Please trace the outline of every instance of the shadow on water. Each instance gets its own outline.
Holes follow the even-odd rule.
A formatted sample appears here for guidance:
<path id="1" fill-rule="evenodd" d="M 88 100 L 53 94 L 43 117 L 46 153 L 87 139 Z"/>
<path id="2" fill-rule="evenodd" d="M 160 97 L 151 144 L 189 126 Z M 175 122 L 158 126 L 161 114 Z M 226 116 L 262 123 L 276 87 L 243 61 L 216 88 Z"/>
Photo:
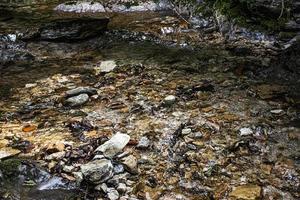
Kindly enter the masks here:
<path id="1" fill-rule="evenodd" d="M 8 159 L 0 163 L 0 170 L 1 174 L 0 179 L 0 193 L 2 198 L 9 200 L 15 200 L 19 199 L 30 200 L 40 200 L 44 199 L 55 200 L 59 200 L 74 199 L 80 196 L 80 192 L 76 190 L 75 184 L 67 182 L 61 178 L 50 175 L 49 173 L 37 167 L 33 164 L 28 161 L 23 161 L 15 159 Z"/>

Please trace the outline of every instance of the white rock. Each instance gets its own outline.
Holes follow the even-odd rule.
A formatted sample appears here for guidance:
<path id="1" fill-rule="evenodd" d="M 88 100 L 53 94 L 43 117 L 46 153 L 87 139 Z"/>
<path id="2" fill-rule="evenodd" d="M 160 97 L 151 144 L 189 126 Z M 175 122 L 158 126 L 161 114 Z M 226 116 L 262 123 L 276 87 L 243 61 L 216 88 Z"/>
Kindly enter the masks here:
<path id="1" fill-rule="evenodd" d="M 58 6 L 53 9 L 57 11 L 70 12 L 74 12 L 78 13 L 91 12 L 93 13 L 98 12 L 105 12 L 105 9 L 103 5 L 98 2 L 79 2 L 72 4 L 68 4 L 62 3 L 64 4 L 59 4 Z"/>
<path id="2" fill-rule="evenodd" d="M 116 62 L 112 60 L 107 60 L 109 61 L 102 61 L 100 65 L 98 70 L 101 72 L 110 72 L 114 70 L 117 66 Z M 97 70 L 97 68 L 95 69 Z M 97 75 L 97 71 L 96 72 Z"/>
<path id="3" fill-rule="evenodd" d="M 26 88 L 32 88 L 37 86 L 37 84 L 35 83 L 28 83 L 30 84 L 26 84 L 25 87 Z"/>
<path id="4" fill-rule="evenodd" d="M 280 109 L 277 109 L 269 111 L 273 114 L 280 114 L 284 112 L 284 111 Z"/>
<path id="5" fill-rule="evenodd" d="M 177 98 L 173 95 L 168 95 L 168 96 L 164 98 L 164 103 L 167 105 L 171 105 L 175 103 L 176 99 Z"/>
<path id="6" fill-rule="evenodd" d="M 244 127 L 246 128 L 241 128 L 240 130 L 240 134 L 241 136 L 245 136 L 253 134 L 253 132 L 251 128 L 250 128 Z"/>
<path id="7" fill-rule="evenodd" d="M 112 138 L 103 144 L 98 147 L 95 151 L 97 152 L 101 152 L 106 157 L 111 158 L 121 151 L 128 143 L 130 139 L 130 136 L 126 134 L 118 133 L 116 133 Z"/>

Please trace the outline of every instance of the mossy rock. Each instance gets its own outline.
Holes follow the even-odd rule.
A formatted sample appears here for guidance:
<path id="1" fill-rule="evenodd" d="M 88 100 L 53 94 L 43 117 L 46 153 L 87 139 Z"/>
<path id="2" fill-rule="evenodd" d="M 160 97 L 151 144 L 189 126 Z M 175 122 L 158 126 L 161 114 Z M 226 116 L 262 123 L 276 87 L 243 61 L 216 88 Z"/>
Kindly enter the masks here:
<path id="1" fill-rule="evenodd" d="M 0 171 L 3 173 L 4 177 L 9 177 L 15 175 L 19 173 L 19 169 L 18 169 L 21 164 L 21 160 L 17 159 L 10 159 L 2 161 L 0 163 Z"/>

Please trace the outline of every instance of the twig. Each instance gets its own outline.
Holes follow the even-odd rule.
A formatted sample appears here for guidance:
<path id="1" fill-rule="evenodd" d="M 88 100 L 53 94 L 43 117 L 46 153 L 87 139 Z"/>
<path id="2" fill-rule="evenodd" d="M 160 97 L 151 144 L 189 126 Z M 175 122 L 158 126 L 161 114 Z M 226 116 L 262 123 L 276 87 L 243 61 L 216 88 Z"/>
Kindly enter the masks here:
<path id="1" fill-rule="evenodd" d="M 285 3 L 284 5 L 284 0 L 280 1 L 282 2 L 281 12 L 279 17 L 278 18 L 279 20 L 282 16 L 284 11 Z"/>

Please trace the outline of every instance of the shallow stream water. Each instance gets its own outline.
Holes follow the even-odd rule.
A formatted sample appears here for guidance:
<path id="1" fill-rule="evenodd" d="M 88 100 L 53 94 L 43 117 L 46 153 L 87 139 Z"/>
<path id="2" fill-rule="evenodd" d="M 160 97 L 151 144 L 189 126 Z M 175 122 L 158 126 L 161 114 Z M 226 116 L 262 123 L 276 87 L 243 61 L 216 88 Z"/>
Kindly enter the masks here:
<path id="1" fill-rule="evenodd" d="M 139 175 L 133 178 L 136 184 L 133 194 L 143 196 L 144 192 L 154 199 L 210 199 L 226 199 L 234 186 L 251 184 L 262 190 L 259 199 L 271 194 L 269 187 L 275 187 L 283 191 L 283 197 L 299 199 L 299 157 L 300 153 L 299 134 L 299 82 L 288 82 L 260 73 L 264 66 L 264 60 L 253 52 L 241 55 L 221 45 L 185 46 L 162 42 L 148 35 L 122 31 L 111 30 L 96 38 L 75 42 L 51 42 L 47 41 L 5 42 L 11 51 L 22 49 L 34 57 L 13 60 L 0 67 L 0 139 L 5 145 L 0 147 L 17 145 L 21 152 L 20 157 L 40 160 L 42 166 L 57 176 L 61 175 L 61 162 L 70 163 L 65 159 L 50 161 L 45 159 L 43 147 L 50 141 L 63 141 L 74 149 L 93 138 L 112 135 L 116 131 L 126 132 L 137 142 L 142 135 L 151 139 L 151 148 L 142 151 L 131 147 L 126 148 L 139 159 Z M 18 178 L 5 183 L 1 190 L 4 199 L 65 199 L 82 196 L 78 192 L 69 191 L 70 187 L 63 184 L 57 188 L 44 188 L 49 184 L 61 182 L 57 178 L 51 179 L 49 173 L 41 175 L 38 172 L 37 177 L 30 178 L 39 184 L 29 189 L 20 184 Z M 70 108 L 61 103 L 61 96 L 67 90 L 80 86 L 89 86 L 97 88 L 99 95 L 80 108 Z M 83 133 L 87 140 L 83 141 L 73 134 L 66 125 L 73 118 L 84 118 L 93 124 L 94 129 Z M 97 67 L 103 61 L 116 61 L 117 67 L 112 73 L 97 73 Z M 167 95 L 176 95 L 176 104 L 170 107 L 163 107 L 162 103 Z M 202 135 L 197 138 L 181 135 L 182 129 Z M 18 146 L 19 141 L 28 141 L 33 147 Z M 24 131 L 27 124 L 37 126 L 33 131 Z M 44 176 L 48 176 L 46 181 L 36 181 Z M 242 128 L 252 129 L 243 135 Z M 154 180 L 155 184 L 149 187 L 149 180 Z M 51 168 L 52 163 L 59 167 Z M 87 161 L 77 160 L 79 164 Z"/>

